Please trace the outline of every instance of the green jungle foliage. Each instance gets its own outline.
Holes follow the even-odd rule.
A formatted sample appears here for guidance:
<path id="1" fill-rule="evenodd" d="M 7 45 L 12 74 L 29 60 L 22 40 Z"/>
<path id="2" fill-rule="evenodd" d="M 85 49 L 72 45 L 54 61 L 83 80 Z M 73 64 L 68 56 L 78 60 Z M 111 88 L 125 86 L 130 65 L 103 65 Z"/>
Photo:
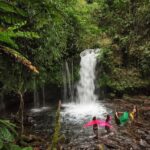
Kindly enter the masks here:
<path id="1" fill-rule="evenodd" d="M 12 25 L 14 26 L 9 26 L 11 25 L 9 21 L 8 19 L 8 21 L 2 17 L 1 19 L 0 17 L 1 22 L 0 27 L 0 40 L 1 48 L 0 50 L 7 54 L 8 55 L 12 55 L 10 56 L 15 57 L 16 61 L 19 58 L 26 61 L 30 62 L 30 65 L 26 65 L 30 70 L 35 71 L 31 68 L 34 66 L 30 66 L 31 64 L 31 62 L 24 57 L 18 51 L 11 49 L 5 46 L 8 46 L 12 48 L 19 49 L 19 47 L 15 41 L 14 42 L 14 38 L 19 38 L 17 37 L 26 38 L 31 38 L 29 39 L 35 38 L 39 38 L 39 36 L 35 33 L 34 32 L 22 31 L 18 30 L 26 24 L 26 21 L 22 22 L 19 22 L 15 24 Z M 20 11 L 22 10 L 18 8 L 9 3 L 4 1 L 0 1 L 1 6 L 0 7 L 0 13 L 4 13 L 2 12 L 9 13 L 16 13 L 18 12 L 21 17 L 23 12 L 24 11 Z M 24 62 L 20 62 L 23 63 L 25 66 L 25 63 Z M 4 16 L 5 18 L 5 15 Z"/>
<path id="2" fill-rule="evenodd" d="M 137 93 L 141 91 L 147 92 L 150 88 L 150 27 L 150 5 L 149 0 L 64 0 L 0 0 L 0 94 L 12 91 L 18 94 L 20 93 L 22 100 L 21 110 L 23 115 L 23 96 L 26 91 L 30 91 L 47 84 L 53 84 L 57 86 L 62 86 L 63 82 L 62 72 L 64 63 L 66 61 L 70 62 L 74 60 L 74 80 L 78 79 L 79 62 L 80 57 L 79 55 L 82 50 L 89 48 L 101 48 L 99 56 L 99 62 L 97 66 L 98 79 L 97 86 L 107 94 L 110 93 L 116 94 L 116 96 L 121 96 L 125 93 Z M 22 149 L 14 144 L 15 135 L 13 131 L 14 126 L 11 123 L 0 120 L 0 149 Z M 59 137 L 59 113 L 57 112 L 56 121 L 57 119 L 56 131 L 54 137 L 54 147 L 55 147 Z M 5 142 L 10 143 L 5 146 Z M 31 148 L 23 148 L 27 150 Z"/>
<path id="3" fill-rule="evenodd" d="M 116 93 L 121 92 L 137 91 L 141 89 L 148 89 L 150 82 L 149 74 L 150 56 L 149 27 L 150 21 L 150 4 L 148 0 L 139 0 L 135 1 L 131 0 L 56 0 L 58 1 L 50 0 L 9 0 L 11 1 L 0 0 L 0 45 L 0 83 L 3 85 L 1 89 L 7 92 L 12 90 L 17 92 L 21 86 L 22 92 L 35 89 L 34 83 L 38 87 L 51 83 L 58 86 L 62 86 L 63 81 L 62 74 L 63 65 L 65 61 L 71 62 L 73 59 L 75 62 L 75 67 L 74 72 L 76 81 L 78 74 L 78 65 L 76 62 L 80 59 L 79 55 L 81 51 L 87 48 L 101 48 L 101 53 L 99 57 L 101 62 L 98 66 L 98 86 L 107 91 Z"/>
<path id="4" fill-rule="evenodd" d="M 100 67 L 99 86 L 107 91 L 115 93 L 121 95 L 124 93 L 131 93 L 138 92 L 142 90 L 148 91 L 150 84 L 150 70 L 148 66 L 150 65 L 150 30 L 149 25 L 150 27 L 150 4 L 148 0 L 139 0 L 135 1 L 131 0 L 105 0 L 101 1 L 98 1 L 101 9 L 97 9 L 95 13 L 98 15 L 99 29 L 100 27 L 103 31 L 100 38 L 101 49 L 101 53 L 99 57 L 101 62 Z"/>
<path id="5" fill-rule="evenodd" d="M 24 1 L 24 0 L 7 1 L 1 0 L 0 13 L 4 13 L 4 17 L 0 18 L 1 22 L 0 42 L 5 46 L 0 53 L 0 81 L 3 86 L 3 90 L 8 91 L 17 91 L 20 86 L 21 81 L 23 91 L 31 90 L 35 88 L 34 84 L 39 87 L 47 83 L 52 83 L 61 86 L 63 82 L 62 79 L 62 72 L 63 64 L 66 60 L 70 62 L 73 59 L 79 58 L 79 53 L 83 50 L 88 47 L 93 47 L 95 44 L 94 40 L 99 32 L 97 24 L 90 14 L 98 7 L 97 3 L 90 5 L 84 0 L 73 0 L 65 1 L 61 0 L 57 1 L 43 0 L 31 0 L 33 1 L 28 0 Z M 28 69 L 36 73 L 39 72 L 38 76 L 37 74 L 32 74 Z M 28 68 L 26 68 L 17 62 L 20 62 Z M 9 46 L 9 53 L 4 49 L 8 49 Z M 30 60 L 30 63 L 25 60 Z M 10 19 L 12 15 L 12 22 Z M 15 48 L 17 50 L 12 50 Z M 10 55 L 5 55 L 8 53 Z M 37 67 L 31 65 L 33 64 Z M 75 68 L 74 70 L 79 70 Z"/>
<path id="6" fill-rule="evenodd" d="M 7 120 L 1 120 L 0 118 L 0 150 L 32 150 L 32 148 L 30 147 L 21 148 L 21 147 L 15 144 L 15 141 L 17 137 L 17 132 L 15 130 L 16 126 Z"/>

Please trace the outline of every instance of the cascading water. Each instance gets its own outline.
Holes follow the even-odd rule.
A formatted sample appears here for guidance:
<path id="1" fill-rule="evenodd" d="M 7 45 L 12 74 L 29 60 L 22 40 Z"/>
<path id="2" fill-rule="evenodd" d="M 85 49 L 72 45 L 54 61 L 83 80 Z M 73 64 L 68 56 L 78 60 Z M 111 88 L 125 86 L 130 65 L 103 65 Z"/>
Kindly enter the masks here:
<path id="1" fill-rule="evenodd" d="M 69 67 L 67 61 L 65 62 L 66 70 L 67 75 L 66 73 L 67 76 L 68 82 L 69 95 L 71 95 L 71 80 Z"/>
<path id="2" fill-rule="evenodd" d="M 34 108 L 39 108 L 40 107 L 39 96 L 36 86 L 36 83 L 34 79 Z"/>
<path id="3" fill-rule="evenodd" d="M 69 100 L 73 101 L 73 82 L 72 84 L 73 78 L 73 61 L 72 59 L 71 66 L 71 71 L 70 71 L 68 62 L 66 60 L 63 67 L 63 86 L 64 84 L 63 89 L 63 101 L 67 102 Z"/>
<path id="4" fill-rule="evenodd" d="M 73 64 L 73 60 L 72 58 L 71 65 L 71 100 L 73 103 L 74 97 L 74 83 L 73 85 L 74 77 L 74 72 L 73 68 L 74 68 Z"/>
<path id="5" fill-rule="evenodd" d="M 41 90 L 42 93 L 40 94 L 37 89 L 35 79 L 34 82 L 34 108 L 30 110 L 33 112 L 41 112 L 41 111 L 49 109 L 49 107 L 46 107 L 45 96 L 45 90 L 44 85 Z"/>
<path id="6" fill-rule="evenodd" d="M 66 103 L 67 97 L 67 84 L 66 73 L 64 65 L 63 68 L 62 74 L 63 78 L 63 99 Z"/>
<path id="7" fill-rule="evenodd" d="M 79 71 L 80 76 L 80 80 L 77 86 L 77 102 L 80 103 L 84 104 L 88 103 L 92 103 L 96 101 L 97 97 L 94 93 L 95 89 L 94 80 L 95 82 L 95 73 L 96 61 L 96 57 L 97 53 L 93 50 L 87 50 L 85 51 L 84 51 L 80 54 L 81 58 L 80 67 L 81 65 L 80 73 Z"/>
<path id="8" fill-rule="evenodd" d="M 97 60 L 96 58 L 100 50 L 98 49 L 87 49 L 80 54 L 81 57 L 80 68 L 81 66 L 80 70 L 79 75 L 80 73 L 80 81 L 78 82 L 77 89 L 77 94 L 75 102 L 74 102 L 63 104 L 64 108 L 65 108 L 63 112 L 62 113 L 65 117 L 65 115 L 69 115 L 71 117 L 68 119 L 75 118 L 77 119 L 75 120 L 86 118 L 84 117 L 91 116 L 102 116 L 103 113 L 106 113 L 106 110 L 98 100 L 96 95 L 95 94 L 95 87 L 94 83 L 95 79 L 95 69 Z"/>

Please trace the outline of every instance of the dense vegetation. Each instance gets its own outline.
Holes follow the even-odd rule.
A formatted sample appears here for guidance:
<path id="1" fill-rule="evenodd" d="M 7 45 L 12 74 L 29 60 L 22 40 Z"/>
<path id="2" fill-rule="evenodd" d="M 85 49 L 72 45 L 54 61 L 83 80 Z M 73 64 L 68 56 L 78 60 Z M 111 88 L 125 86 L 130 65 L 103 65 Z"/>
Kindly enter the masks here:
<path id="1" fill-rule="evenodd" d="M 70 1 L 58 1 L 56 2 L 47 0 L 41 1 L 38 0 L 28 1 L 17 0 L 13 1 L 7 1 L 1 0 L 0 11 L 1 15 L 0 30 L 0 51 L 1 49 L 0 58 L 0 74 L 1 90 L 6 91 L 23 91 L 30 90 L 34 88 L 33 84 L 34 80 L 39 86 L 45 83 L 53 83 L 58 85 L 62 85 L 62 65 L 65 60 L 69 60 L 79 56 L 79 53 L 83 50 L 87 48 L 101 47 L 101 52 L 100 59 L 101 63 L 99 67 L 101 72 L 98 85 L 104 89 L 115 93 L 119 92 L 120 93 L 140 90 L 138 89 L 148 90 L 149 84 L 149 72 L 150 74 L 149 66 L 150 62 L 149 39 L 149 19 L 150 21 L 149 11 L 150 5 L 147 0 L 143 1 L 139 0 L 135 2 L 131 0 L 115 0 L 111 1 L 107 0 L 99 1 L 86 1 L 82 0 Z"/>
<path id="2" fill-rule="evenodd" d="M 75 0 L 4 0 L 0 0 L 0 95 L 3 95 L 4 93 L 13 92 L 19 95 L 20 99 L 20 106 L 17 115 L 21 123 L 21 133 L 24 133 L 23 124 L 23 111 L 24 105 L 23 96 L 25 92 L 34 90 L 35 84 L 40 87 L 46 84 L 54 84 L 57 86 L 62 86 L 63 82 L 62 73 L 63 65 L 65 61 L 71 62 L 71 60 L 79 60 L 79 55 L 82 50 L 89 48 L 101 48 L 99 57 L 100 62 L 97 67 L 98 77 L 97 87 L 103 90 L 105 94 L 109 94 L 111 96 L 123 96 L 123 94 L 139 93 L 144 94 L 148 93 L 150 88 L 150 34 L 150 5 L 149 0 Z M 76 65 L 74 70 L 75 80 L 78 73 L 78 65 Z M 0 150 L 3 143 L 1 137 L 0 139 Z M 1 124 L 5 124 L 5 122 L 1 121 L 0 128 L 1 129 Z M 9 135 L 9 130 L 4 127 Z M 10 128 L 14 124 L 10 124 Z"/>
<path id="3" fill-rule="evenodd" d="M 148 93 L 150 82 L 149 73 L 150 75 L 150 70 L 148 66 L 150 65 L 150 27 L 149 29 L 150 21 L 150 3 L 146 0 L 140 0 L 136 1 L 130 0 L 114 0 L 110 1 L 108 0 L 100 3 L 101 9 L 97 10 L 99 27 L 103 30 L 101 37 L 101 43 L 102 51 L 103 55 L 99 57 L 101 57 L 101 68 L 102 70 L 101 77 L 99 81 L 100 85 L 107 90 L 117 94 L 119 96 L 123 95 L 123 93 L 144 93 L 144 94 Z"/>
<path id="4" fill-rule="evenodd" d="M 33 85 L 33 79 L 39 79 L 35 81 L 37 81 L 39 85 L 43 84 L 47 82 L 58 84 L 62 83 L 61 71 L 64 60 L 70 59 L 75 56 L 82 51 L 82 47 L 84 44 L 84 48 L 89 47 L 86 43 L 87 39 L 85 38 L 88 37 L 91 39 L 95 36 L 98 29 L 91 20 L 90 12 L 98 5 L 96 4 L 91 6 L 87 4 L 83 1 L 61 1 L 55 2 L 46 0 L 41 2 L 40 0 L 30 1 L 25 1 L 18 0 L 14 1 L 1 1 L 1 7 L 0 11 L 4 14 L 1 18 L 1 34 L 0 38 L 1 46 L 1 63 L 0 68 L 1 72 L 1 76 L 0 80 L 3 86 L 3 89 L 12 90 L 18 89 L 19 85 L 13 83 L 18 83 L 22 82 L 25 90 L 32 89 Z M 33 63 L 36 66 L 32 66 Z M 37 76 L 36 73 L 40 73 Z M 27 67 L 25 69 L 24 65 Z M 36 74 L 30 72 L 32 71 Z"/>

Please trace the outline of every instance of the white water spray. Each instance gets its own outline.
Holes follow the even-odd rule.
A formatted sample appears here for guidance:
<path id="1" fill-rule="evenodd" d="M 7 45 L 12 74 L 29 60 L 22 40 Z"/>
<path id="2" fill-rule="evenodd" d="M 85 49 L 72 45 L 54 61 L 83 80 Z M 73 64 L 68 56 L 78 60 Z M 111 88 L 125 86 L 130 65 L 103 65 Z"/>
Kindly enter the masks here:
<path id="1" fill-rule="evenodd" d="M 77 102 L 84 104 L 91 103 L 95 102 L 97 100 L 97 96 L 94 94 L 95 90 L 95 83 L 94 85 L 95 78 L 95 74 L 96 60 L 97 62 L 96 58 L 97 54 L 95 51 L 96 50 L 89 49 L 84 51 L 79 55 L 81 56 L 81 60 L 80 64 L 81 68 L 79 73 L 80 75 L 80 79 L 79 83 L 77 87 Z"/>
<path id="2" fill-rule="evenodd" d="M 63 66 L 63 73 L 62 71 L 63 75 L 63 86 L 64 84 L 63 91 L 63 101 L 67 102 L 68 101 L 70 100 L 73 101 L 73 95 L 74 97 L 73 93 L 74 95 L 73 88 L 73 61 L 71 58 L 71 62 L 70 66 L 69 64 L 66 60 Z"/>
<path id="3" fill-rule="evenodd" d="M 63 104 L 63 105 L 65 108 L 63 112 L 62 113 L 65 117 L 65 115 L 69 115 L 71 120 L 73 119 L 77 120 L 82 119 L 89 116 L 90 118 L 93 116 L 97 116 L 101 117 L 102 115 L 102 114 L 106 113 L 106 110 L 98 100 L 97 96 L 95 94 L 95 87 L 94 83 L 95 79 L 95 69 L 97 60 L 96 58 L 98 54 L 99 50 L 100 49 L 87 49 L 80 54 L 81 57 L 80 68 L 81 66 L 80 70 L 79 75 L 80 73 L 80 81 L 78 82 L 77 89 L 77 93 L 76 102 L 72 103 Z"/>
<path id="4" fill-rule="evenodd" d="M 68 63 L 69 62 L 65 61 L 66 71 L 66 73 L 68 81 L 68 85 L 69 93 L 71 93 L 71 81 L 70 72 L 69 68 Z"/>
<path id="5" fill-rule="evenodd" d="M 40 107 L 39 96 L 36 85 L 36 82 L 34 78 L 34 108 L 39 108 Z"/>
<path id="6" fill-rule="evenodd" d="M 42 92 L 40 97 L 40 95 L 39 91 L 38 91 L 36 86 L 36 82 L 34 79 L 34 96 L 33 94 L 34 98 L 34 107 L 35 108 L 31 109 L 31 112 L 37 113 L 38 112 L 45 111 L 49 109 L 49 107 L 46 107 L 45 96 L 45 89 L 43 84 L 42 91 L 40 92 Z M 42 101 L 43 102 L 40 101 L 41 99 Z"/>

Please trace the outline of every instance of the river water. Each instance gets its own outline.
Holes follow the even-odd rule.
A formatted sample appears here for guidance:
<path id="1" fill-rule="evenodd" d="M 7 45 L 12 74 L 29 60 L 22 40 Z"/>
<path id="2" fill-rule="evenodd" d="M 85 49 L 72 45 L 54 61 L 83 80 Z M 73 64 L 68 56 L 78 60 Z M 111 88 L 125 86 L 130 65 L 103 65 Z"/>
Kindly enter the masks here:
<path id="1" fill-rule="evenodd" d="M 149 150 L 150 146 L 150 133 L 149 118 L 147 118 L 148 113 L 143 113 L 141 110 L 138 121 L 132 125 L 130 121 L 123 126 L 117 126 L 114 121 L 114 108 L 118 110 L 123 111 L 128 110 L 129 112 L 132 108 L 133 103 L 129 102 L 126 100 L 113 100 L 113 104 L 111 100 L 106 100 L 104 101 L 100 101 L 100 106 L 105 108 L 105 112 L 99 111 L 99 116 L 97 113 L 97 119 L 105 119 L 107 112 L 113 117 L 111 123 L 113 127 L 108 135 L 104 127 L 99 127 L 99 138 L 94 140 L 94 136 L 93 132 L 92 127 L 83 128 L 83 125 L 92 119 L 93 116 L 88 114 L 83 116 L 84 115 L 77 115 L 77 112 L 75 116 L 74 113 L 73 107 L 70 111 L 71 106 L 66 106 L 71 104 L 62 104 L 61 109 L 61 130 L 60 135 L 64 134 L 66 138 L 65 142 L 63 146 L 65 150 L 94 150 L 102 148 L 108 150 L 114 149 L 121 150 Z M 30 127 L 30 131 L 38 136 L 40 135 L 42 137 L 46 140 L 50 140 L 52 135 L 54 132 L 55 125 L 56 105 L 51 105 L 49 108 L 35 113 L 30 111 L 28 113 L 28 117 L 31 117 L 32 123 Z M 144 101 L 140 99 L 139 102 Z M 137 107 L 140 107 L 139 103 Z"/>

